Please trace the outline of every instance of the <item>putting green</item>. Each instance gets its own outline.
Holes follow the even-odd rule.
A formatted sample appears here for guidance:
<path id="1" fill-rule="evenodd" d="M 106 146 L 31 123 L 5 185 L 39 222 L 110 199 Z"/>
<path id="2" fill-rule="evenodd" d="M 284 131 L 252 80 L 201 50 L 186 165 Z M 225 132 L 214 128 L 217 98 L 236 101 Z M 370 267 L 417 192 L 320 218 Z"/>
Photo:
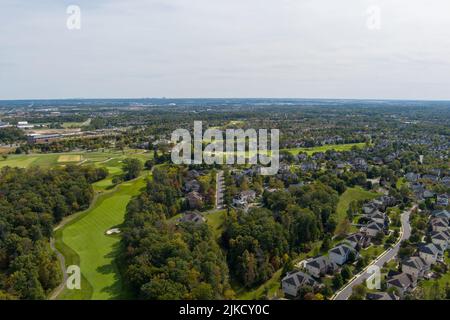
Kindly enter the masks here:
<path id="1" fill-rule="evenodd" d="M 57 299 L 90 299 L 101 300 L 126 298 L 127 294 L 124 289 L 118 268 L 115 261 L 119 251 L 120 237 L 116 236 L 107 236 L 104 232 L 124 222 L 126 207 L 131 198 L 139 194 L 141 189 L 145 186 L 146 177 L 141 177 L 135 180 L 121 184 L 115 189 L 99 196 L 92 208 L 64 226 L 61 231 L 56 234 L 57 247 L 69 261 L 78 261 L 83 278 L 81 290 L 70 290 L 66 289 L 59 295 Z M 64 245 L 58 245 L 58 240 L 62 240 Z M 73 254 L 78 255 L 77 259 L 73 259 Z M 83 288 L 83 284 L 90 288 Z"/>

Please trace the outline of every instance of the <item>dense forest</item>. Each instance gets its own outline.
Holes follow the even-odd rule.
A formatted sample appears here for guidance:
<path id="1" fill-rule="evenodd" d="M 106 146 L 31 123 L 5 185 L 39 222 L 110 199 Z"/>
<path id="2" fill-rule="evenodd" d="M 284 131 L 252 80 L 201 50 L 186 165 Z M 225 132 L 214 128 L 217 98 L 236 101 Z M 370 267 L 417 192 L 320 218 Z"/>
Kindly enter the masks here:
<path id="1" fill-rule="evenodd" d="M 52 235 L 53 227 L 66 216 L 88 207 L 93 197 L 92 182 L 102 179 L 107 175 L 107 170 L 91 167 L 68 166 L 63 169 L 46 170 L 38 168 L 22 169 L 5 167 L 0 172 L 0 299 L 45 299 L 48 293 L 59 284 L 61 273 L 54 253 L 50 250 L 49 239 Z"/>
<path id="2" fill-rule="evenodd" d="M 126 278 L 139 298 L 148 299 L 215 299 L 232 298 L 233 293 L 230 289 L 228 278 L 228 268 L 223 254 L 206 224 L 182 223 L 176 223 L 168 218 L 174 215 L 180 208 L 178 199 L 181 183 L 180 171 L 174 168 L 164 169 L 155 168 L 153 181 L 148 182 L 146 190 L 137 198 L 131 201 L 128 207 L 123 231 L 124 255 Z"/>

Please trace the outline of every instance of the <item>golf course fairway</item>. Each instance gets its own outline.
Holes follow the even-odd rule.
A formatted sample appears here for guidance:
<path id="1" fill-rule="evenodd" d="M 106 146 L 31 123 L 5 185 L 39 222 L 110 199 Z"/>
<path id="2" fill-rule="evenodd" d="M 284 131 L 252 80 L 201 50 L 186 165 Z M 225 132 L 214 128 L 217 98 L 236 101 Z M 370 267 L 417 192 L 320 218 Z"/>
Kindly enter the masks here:
<path id="1" fill-rule="evenodd" d="M 127 205 L 132 198 L 140 193 L 141 189 L 145 187 L 147 175 L 131 181 L 122 183 L 114 189 L 99 196 L 90 208 L 55 232 L 56 248 L 65 256 L 66 268 L 72 264 L 80 266 L 82 277 L 81 290 L 70 290 L 66 288 L 58 295 L 57 299 L 75 299 L 79 300 L 92 299 L 97 300 L 122 299 L 127 298 L 115 259 L 119 251 L 120 236 L 114 235 L 106 235 L 106 231 L 123 223 Z"/>

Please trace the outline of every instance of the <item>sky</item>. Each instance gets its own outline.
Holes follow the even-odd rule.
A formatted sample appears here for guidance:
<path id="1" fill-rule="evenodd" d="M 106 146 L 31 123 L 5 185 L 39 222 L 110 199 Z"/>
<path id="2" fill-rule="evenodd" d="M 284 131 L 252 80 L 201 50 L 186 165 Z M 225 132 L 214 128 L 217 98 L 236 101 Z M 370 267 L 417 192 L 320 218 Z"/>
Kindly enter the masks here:
<path id="1" fill-rule="evenodd" d="M 251 97 L 300 98 L 411 99 L 450 100 L 450 0 L 150 0 L 39 0 L 0 0 L 0 99 L 95 98 L 127 98 L 162 97 L 247 98 Z M 68 5 L 77 5 L 81 11 L 81 29 L 67 29 L 67 21 L 70 15 L 66 12 Z"/>

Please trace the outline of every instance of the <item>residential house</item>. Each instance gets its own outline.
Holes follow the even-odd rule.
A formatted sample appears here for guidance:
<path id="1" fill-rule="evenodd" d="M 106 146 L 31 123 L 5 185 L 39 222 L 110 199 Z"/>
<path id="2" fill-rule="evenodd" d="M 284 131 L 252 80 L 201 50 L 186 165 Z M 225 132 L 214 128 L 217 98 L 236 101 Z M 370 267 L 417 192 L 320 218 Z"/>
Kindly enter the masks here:
<path id="1" fill-rule="evenodd" d="M 365 159 L 361 158 L 357 158 L 353 160 L 353 165 L 357 170 L 366 171 L 368 169 L 368 165 Z"/>
<path id="2" fill-rule="evenodd" d="M 206 220 L 200 213 L 196 212 L 185 212 L 181 218 L 178 220 L 181 222 L 186 222 L 190 223 L 201 224 L 205 222 Z"/>
<path id="3" fill-rule="evenodd" d="M 370 216 L 370 220 L 379 224 L 383 224 L 384 226 L 386 219 L 386 215 L 383 213 L 377 210 L 371 215 Z"/>
<path id="4" fill-rule="evenodd" d="M 418 256 L 412 256 L 402 262 L 402 272 L 410 275 L 418 279 L 423 278 L 426 273 L 430 270 L 430 266 L 425 260 Z"/>
<path id="5" fill-rule="evenodd" d="M 432 216 L 434 217 L 441 218 L 439 217 L 445 218 L 450 221 L 450 212 L 446 210 L 435 210 L 432 212 Z"/>
<path id="6" fill-rule="evenodd" d="M 186 198 L 191 209 L 200 209 L 203 205 L 203 198 L 201 194 L 195 191 L 192 191 L 186 195 Z"/>
<path id="7" fill-rule="evenodd" d="M 341 244 L 329 250 L 329 256 L 332 262 L 336 263 L 338 265 L 342 265 L 346 263 L 351 257 L 355 258 L 359 255 L 358 254 L 356 250 L 350 246 L 345 244 Z"/>
<path id="8" fill-rule="evenodd" d="M 200 189 L 200 183 L 196 180 L 188 180 L 190 181 L 186 181 L 185 184 L 184 188 L 185 192 L 189 192 L 194 191 L 198 192 Z"/>
<path id="9" fill-rule="evenodd" d="M 437 246 L 438 245 L 440 246 L 445 250 L 443 251 L 447 250 L 448 247 L 450 243 L 450 239 L 447 232 L 446 232 L 440 231 L 442 232 L 435 232 L 431 234 L 431 240 L 433 244 Z"/>
<path id="10" fill-rule="evenodd" d="M 377 236 L 377 234 L 381 232 L 384 233 L 385 231 L 385 226 L 384 224 L 373 221 L 366 225 L 368 226 L 362 228 L 361 231 L 366 233 L 368 236 L 373 237 Z"/>
<path id="11" fill-rule="evenodd" d="M 317 168 L 317 164 L 313 161 L 305 161 L 307 162 L 302 162 L 300 165 L 301 170 L 306 172 L 311 171 L 315 171 Z"/>
<path id="12" fill-rule="evenodd" d="M 423 181 L 424 180 L 427 180 L 433 182 L 437 182 L 439 180 L 438 176 L 430 174 L 426 174 L 422 176 Z"/>
<path id="13" fill-rule="evenodd" d="M 420 178 L 420 174 L 412 173 L 414 172 L 410 172 L 406 174 L 405 177 L 408 182 L 417 182 Z"/>
<path id="14" fill-rule="evenodd" d="M 395 288 L 397 292 L 400 297 L 404 297 L 405 293 L 410 292 L 416 287 L 417 283 L 417 278 L 409 274 L 405 273 L 401 273 L 389 277 L 387 281 L 387 288 Z"/>
<path id="15" fill-rule="evenodd" d="M 373 293 L 367 293 L 366 298 L 368 300 L 397 300 L 401 299 L 394 293 L 380 292 L 377 292 Z"/>
<path id="16" fill-rule="evenodd" d="M 438 257 L 439 251 L 437 247 L 433 244 L 432 243 L 421 246 L 420 246 L 418 251 L 421 258 L 426 261 L 427 264 L 431 265 L 436 263 Z"/>
<path id="17" fill-rule="evenodd" d="M 252 190 L 241 191 L 234 199 L 233 197 L 233 206 L 238 207 L 246 207 L 246 206 L 254 201 L 256 197 L 256 192 Z"/>
<path id="18" fill-rule="evenodd" d="M 423 193 L 423 198 L 426 199 L 430 199 L 435 197 L 435 193 L 429 190 L 425 190 Z"/>
<path id="19" fill-rule="evenodd" d="M 442 195 L 438 195 L 436 199 L 436 205 L 440 206 L 445 207 L 449 205 L 449 201 L 448 196 L 447 194 L 440 194 Z"/>
<path id="20" fill-rule="evenodd" d="M 299 289 L 305 286 L 309 286 L 317 289 L 321 285 L 309 275 L 303 272 L 299 271 L 294 273 L 288 273 L 282 280 L 282 289 L 285 294 L 292 297 L 296 297 L 298 295 Z"/>
<path id="21" fill-rule="evenodd" d="M 337 269 L 337 266 L 329 257 L 325 256 L 320 256 L 318 257 L 312 258 L 307 260 L 305 264 L 305 268 L 308 273 L 313 276 L 317 278 L 319 278 L 327 274 L 332 273 Z"/>
<path id="22" fill-rule="evenodd" d="M 358 232 L 359 233 L 355 233 L 348 236 L 345 240 L 351 247 L 357 250 L 361 248 L 365 248 L 369 246 L 370 244 L 370 238 L 365 235 L 364 233 Z"/>
<path id="23" fill-rule="evenodd" d="M 448 230 L 449 230 L 449 221 L 447 218 L 439 217 L 440 218 L 433 217 L 435 218 L 431 218 L 430 222 L 431 228 L 433 232 L 442 232 Z"/>

